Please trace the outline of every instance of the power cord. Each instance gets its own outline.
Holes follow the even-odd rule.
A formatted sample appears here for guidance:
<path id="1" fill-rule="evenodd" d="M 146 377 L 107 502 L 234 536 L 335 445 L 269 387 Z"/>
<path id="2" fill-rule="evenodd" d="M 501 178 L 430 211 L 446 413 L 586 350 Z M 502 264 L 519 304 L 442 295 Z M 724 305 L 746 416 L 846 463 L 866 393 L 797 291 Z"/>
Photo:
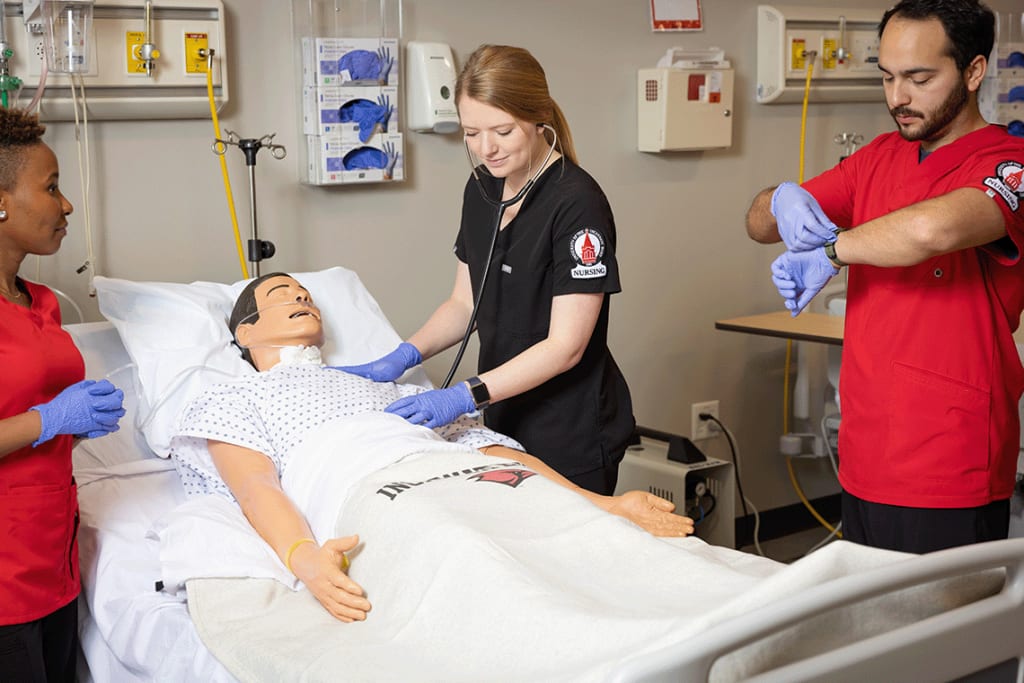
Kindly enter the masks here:
<path id="1" fill-rule="evenodd" d="M 725 435 L 728 441 L 732 455 L 736 478 L 736 483 L 745 517 L 749 515 L 748 506 L 753 510 L 755 522 L 753 537 L 753 543 L 759 555 L 766 556 L 761 547 L 759 541 L 760 519 L 758 511 L 751 501 L 744 495 L 741 478 L 739 451 L 734 438 L 729 429 L 715 416 L 709 413 L 699 413 L 699 418 L 703 421 L 713 421 Z"/>

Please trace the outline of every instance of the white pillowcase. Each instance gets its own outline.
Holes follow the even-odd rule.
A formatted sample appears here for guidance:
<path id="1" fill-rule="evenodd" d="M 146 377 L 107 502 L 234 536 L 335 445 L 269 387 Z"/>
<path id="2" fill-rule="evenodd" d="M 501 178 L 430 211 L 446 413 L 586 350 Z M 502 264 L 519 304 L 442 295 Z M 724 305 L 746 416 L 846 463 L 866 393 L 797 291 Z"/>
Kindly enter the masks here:
<path id="1" fill-rule="evenodd" d="M 208 282 L 182 283 L 137 282 L 103 277 L 94 278 L 100 311 L 116 328 L 132 361 L 136 364 L 141 390 L 140 402 L 141 428 L 150 447 L 159 456 L 168 457 L 171 438 L 175 435 L 178 417 L 186 405 L 208 385 L 255 371 L 234 347 L 227 325 L 235 299 L 249 280 L 228 285 Z M 323 271 L 292 274 L 310 293 L 322 313 L 325 335 L 323 358 L 328 365 L 347 365 L 371 361 L 394 349 L 402 341 L 354 272 L 337 266 Z M 430 387 L 422 367 L 414 369 L 403 379 Z"/>

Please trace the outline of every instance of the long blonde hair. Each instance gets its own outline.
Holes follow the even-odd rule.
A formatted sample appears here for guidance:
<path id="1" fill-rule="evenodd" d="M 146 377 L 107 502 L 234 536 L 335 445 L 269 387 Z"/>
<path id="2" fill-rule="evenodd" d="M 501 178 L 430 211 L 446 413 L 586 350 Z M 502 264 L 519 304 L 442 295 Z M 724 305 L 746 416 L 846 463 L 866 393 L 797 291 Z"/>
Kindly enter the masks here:
<path id="1" fill-rule="evenodd" d="M 499 45 L 482 45 L 473 52 L 464 65 L 456 81 L 456 104 L 464 96 L 504 111 L 519 119 L 530 123 L 550 125 L 557 134 L 558 150 L 573 163 L 579 165 L 568 123 L 560 108 L 550 95 L 544 71 L 539 62 L 524 48 Z M 549 131 L 544 130 L 545 139 L 549 137 Z"/>

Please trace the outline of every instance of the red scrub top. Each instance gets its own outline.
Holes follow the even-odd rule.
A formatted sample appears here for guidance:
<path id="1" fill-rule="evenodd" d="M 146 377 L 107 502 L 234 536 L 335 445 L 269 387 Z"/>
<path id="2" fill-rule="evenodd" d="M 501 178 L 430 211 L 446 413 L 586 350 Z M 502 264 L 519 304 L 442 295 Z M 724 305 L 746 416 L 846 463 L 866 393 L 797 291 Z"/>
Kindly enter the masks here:
<path id="1" fill-rule="evenodd" d="M 896 210 L 965 187 L 984 191 L 1004 213 L 1007 236 L 993 243 L 938 256 L 911 267 L 850 266 L 840 387 L 842 419 L 839 442 L 840 483 L 851 494 L 876 503 L 923 508 L 956 508 L 980 506 L 1012 496 L 1019 445 L 1018 401 L 1024 388 L 1024 372 L 1012 337 L 1024 306 L 1024 181 L 1024 139 L 1012 137 L 1000 126 L 991 125 L 944 145 L 919 162 L 919 142 L 905 142 L 897 132 L 883 135 L 829 171 L 804 184 L 837 226 L 855 227 Z"/>
<path id="2" fill-rule="evenodd" d="M 72 435 L 58 435 L 37 447 L 27 446 L 0 458 L 0 625 L 24 623 L 46 616 L 77 598 L 80 586 L 77 541 L 78 511 L 76 489 L 72 477 Z M 0 365 L 3 388 L 0 392 L 0 417 L 10 417 L 24 412 L 32 406 L 49 401 L 69 385 L 84 379 L 84 363 L 70 336 L 60 327 L 60 311 L 55 295 L 44 286 L 22 281 L 33 300 L 30 310 L 0 299 Z"/>

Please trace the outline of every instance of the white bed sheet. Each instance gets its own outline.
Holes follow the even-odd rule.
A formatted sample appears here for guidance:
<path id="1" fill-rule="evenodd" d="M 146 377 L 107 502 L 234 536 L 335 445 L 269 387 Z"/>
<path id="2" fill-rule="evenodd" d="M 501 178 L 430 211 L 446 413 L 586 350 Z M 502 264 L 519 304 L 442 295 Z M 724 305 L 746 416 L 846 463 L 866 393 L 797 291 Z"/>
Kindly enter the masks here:
<path id="1" fill-rule="evenodd" d="M 235 680 L 202 644 L 190 618 L 184 599 L 156 591 L 155 583 L 161 578 L 157 542 L 148 532 L 159 519 L 185 499 L 172 462 L 153 458 L 104 468 L 78 470 L 77 475 L 81 513 L 80 548 L 83 583 L 81 610 L 81 644 L 88 668 L 81 679 L 100 683 L 130 681 L 206 681 L 217 683 Z"/>

